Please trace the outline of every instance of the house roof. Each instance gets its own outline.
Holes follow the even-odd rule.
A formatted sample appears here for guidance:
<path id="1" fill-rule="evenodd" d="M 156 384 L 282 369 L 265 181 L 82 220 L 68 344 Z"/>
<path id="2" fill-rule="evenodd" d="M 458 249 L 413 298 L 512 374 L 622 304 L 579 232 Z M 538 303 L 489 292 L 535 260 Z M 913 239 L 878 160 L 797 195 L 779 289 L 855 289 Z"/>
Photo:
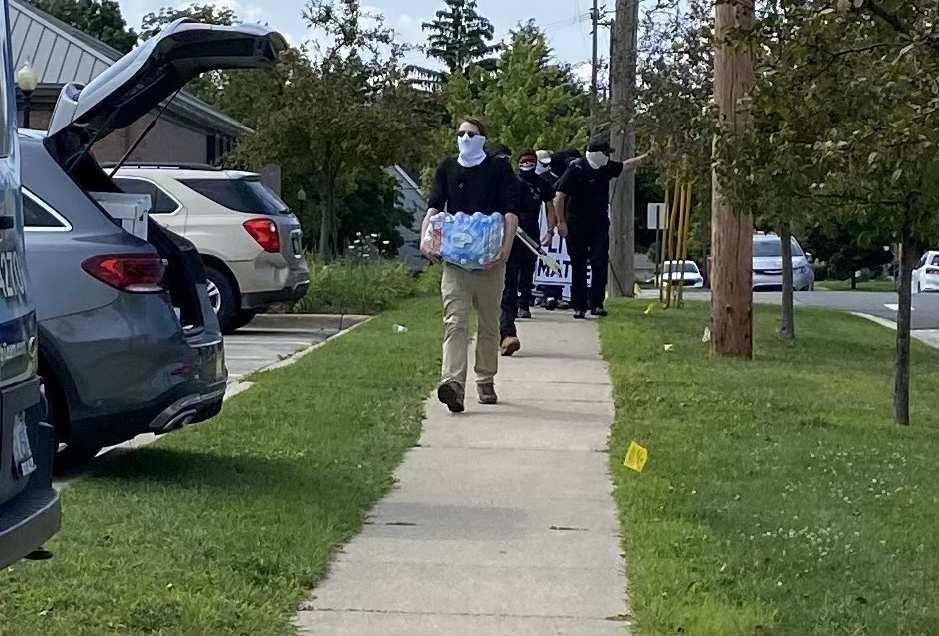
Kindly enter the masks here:
<path id="1" fill-rule="evenodd" d="M 42 11 L 25 0 L 10 0 L 11 42 L 15 69 L 19 69 L 26 61 L 30 61 L 38 76 L 40 87 L 58 87 L 70 82 L 85 84 L 116 62 L 123 55 L 119 51 Z M 168 111 L 196 124 L 228 134 L 242 134 L 251 130 L 241 123 L 217 110 L 189 93 L 181 92 L 174 100 Z"/>

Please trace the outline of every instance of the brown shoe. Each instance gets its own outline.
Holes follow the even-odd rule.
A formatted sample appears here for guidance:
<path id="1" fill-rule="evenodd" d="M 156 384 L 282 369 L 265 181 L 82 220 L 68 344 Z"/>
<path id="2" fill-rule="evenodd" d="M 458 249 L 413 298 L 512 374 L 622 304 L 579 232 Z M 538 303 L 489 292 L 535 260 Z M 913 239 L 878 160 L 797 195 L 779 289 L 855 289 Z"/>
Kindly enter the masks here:
<path id="1" fill-rule="evenodd" d="M 494 383 L 477 384 L 479 403 L 485 405 L 494 405 L 498 403 L 498 397 L 494 388 Z"/>
<path id="2" fill-rule="evenodd" d="M 501 356 L 510 357 L 521 349 L 521 344 L 519 338 L 512 336 L 508 336 L 503 339 L 501 345 Z"/>
<path id="3" fill-rule="evenodd" d="M 439 385 L 437 391 L 438 400 L 447 406 L 452 413 L 461 413 L 465 410 L 464 403 L 464 391 L 462 386 L 458 383 L 454 381 L 446 381 Z"/>

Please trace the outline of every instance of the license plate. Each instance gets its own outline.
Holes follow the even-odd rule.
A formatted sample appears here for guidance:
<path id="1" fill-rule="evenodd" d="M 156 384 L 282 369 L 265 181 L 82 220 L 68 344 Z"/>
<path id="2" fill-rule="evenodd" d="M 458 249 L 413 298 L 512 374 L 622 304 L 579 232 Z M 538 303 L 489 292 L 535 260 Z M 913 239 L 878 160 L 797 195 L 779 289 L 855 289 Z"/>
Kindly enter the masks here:
<path id="1" fill-rule="evenodd" d="M 28 436 L 25 413 L 21 412 L 14 416 L 13 441 L 14 469 L 18 477 L 22 478 L 27 476 L 34 472 L 37 468 L 33 458 Z"/>

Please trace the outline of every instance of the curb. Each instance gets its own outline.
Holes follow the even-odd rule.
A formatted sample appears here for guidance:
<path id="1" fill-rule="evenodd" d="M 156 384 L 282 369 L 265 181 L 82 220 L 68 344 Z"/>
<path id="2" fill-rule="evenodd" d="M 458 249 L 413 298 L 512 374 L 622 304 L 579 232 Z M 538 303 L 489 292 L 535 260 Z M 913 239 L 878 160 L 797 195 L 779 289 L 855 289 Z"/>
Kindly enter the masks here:
<path id="1" fill-rule="evenodd" d="M 338 333 L 322 341 L 297 352 L 285 359 L 257 370 L 248 375 L 247 378 L 252 378 L 260 374 L 279 369 L 295 364 L 314 351 L 331 343 L 371 321 L 375 316 L 355 316 L 360 320 L 338 332 Z M 346 315 L 345 319 L 348 321 L 351 317 Z"/>
<path id="2" fill-rule="evenodd" d="M 363 323 L 372 316 L 352 314 L 258 314 L 246 327 L 258 329 L 311 329 L 334 330 L 342 331 L 347 328 Z"/>
<path id="3" fill-rule="evenodd" d="M 911 329 L 911 337 L 928 346 L 939 349 L 939 330 L 919 330 Z M 893 321 L 876 316 L 859 312 L 850 312 L 851 315 L 868 320 L 887 328 L 896 331 L 897 327 Z"/>

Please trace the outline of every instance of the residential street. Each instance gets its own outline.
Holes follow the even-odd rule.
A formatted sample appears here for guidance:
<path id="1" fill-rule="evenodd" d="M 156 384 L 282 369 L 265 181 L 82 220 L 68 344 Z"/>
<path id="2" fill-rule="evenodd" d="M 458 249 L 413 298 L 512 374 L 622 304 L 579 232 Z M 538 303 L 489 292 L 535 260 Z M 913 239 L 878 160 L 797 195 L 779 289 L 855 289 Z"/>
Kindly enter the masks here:
<path id="1" fill-rule="evenodd" d="M 886 292 L 832 292 L 819 290 L 810 292 L 796 292 L 795 297 L 796 306 L 815 307 L 867 314 L 893 321 L 896 319 L 897 294 Z M 921 330 L 939 329 L 939 294 L 914 294 L 913 299 L 912 329 Z M 754 302 L 765 304 L 780 304 L 781 292 L 756 292 L 754 296 Z M 710 295 L 709 291 L 685 291 L 685 298 L 691 300 L 708 300 Z M 655 290 L 644 290 L 643 297 L 657 297 Z"/>
<path id="2" fill-rule="evenodd" d="M 515 358 L 503 359 L 497 385 L 503 404 L 495 407 L 482 407 L 468 394 L 466 415 L 454 416 L 433 399 L 427 402 L 422 438 L 397 471 L 398 487 L 371 512 L 365 529 L 340 552 L 329 576 L 302 607 L 295 624 L 304 634 L 624 634 L 626 580 L 608 468 L 607 441 L 614 412 L 607 364 L 600 358 L 596 321 L 573 322 L 568 312 L 537 312 L 536 319 L 519 324 L 524 349 Z"/>

